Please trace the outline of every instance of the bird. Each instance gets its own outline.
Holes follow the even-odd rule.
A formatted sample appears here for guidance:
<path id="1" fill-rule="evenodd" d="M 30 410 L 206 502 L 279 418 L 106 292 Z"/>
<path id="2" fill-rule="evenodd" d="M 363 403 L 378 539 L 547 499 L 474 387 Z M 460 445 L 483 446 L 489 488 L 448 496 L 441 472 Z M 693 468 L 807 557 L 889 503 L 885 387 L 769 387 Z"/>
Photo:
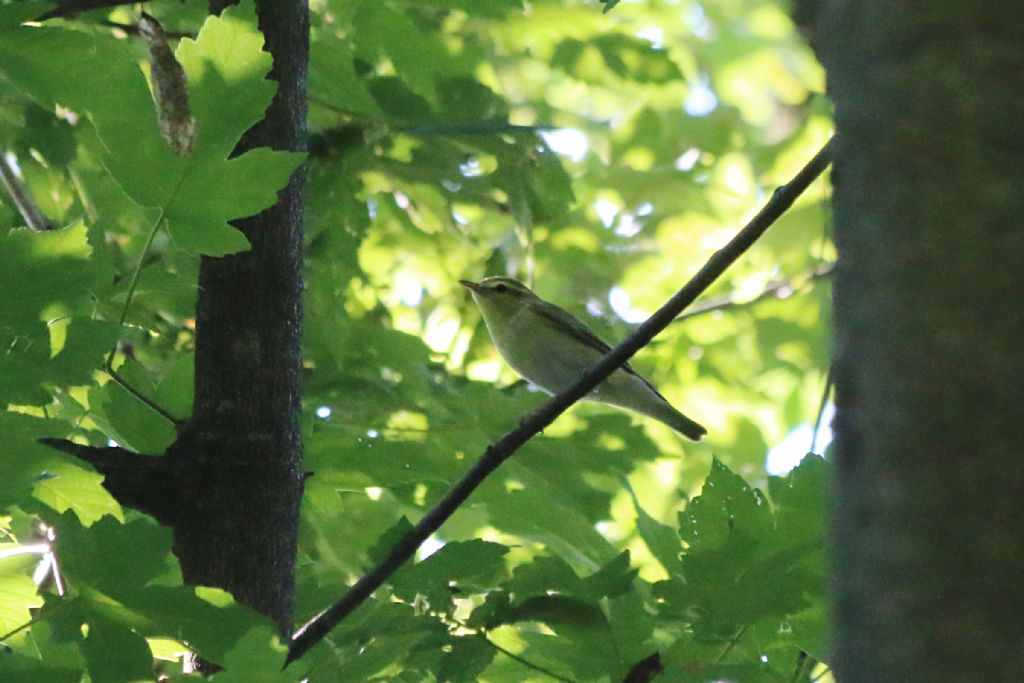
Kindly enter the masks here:
<path id="1" fill-rule="evenodd" d="M 506 362 L 522 377 L 551 395 L 556 394 L 570 387 L 610 350 L 610 346 L 593 333 L 584 323 L 562 308 L 542 299 L 523 283 L 513 278 L 493 276 L 479 281 L 459 280 L 459 284 L 467 288 L 480 311 L 492 341 Z M 698 441 L 708 432 L 703 426 L 678 411 L 645 379 L 627 364 L 617 369 L 584 399 L 628 409 L 662 422 L 691 440 Z"/>

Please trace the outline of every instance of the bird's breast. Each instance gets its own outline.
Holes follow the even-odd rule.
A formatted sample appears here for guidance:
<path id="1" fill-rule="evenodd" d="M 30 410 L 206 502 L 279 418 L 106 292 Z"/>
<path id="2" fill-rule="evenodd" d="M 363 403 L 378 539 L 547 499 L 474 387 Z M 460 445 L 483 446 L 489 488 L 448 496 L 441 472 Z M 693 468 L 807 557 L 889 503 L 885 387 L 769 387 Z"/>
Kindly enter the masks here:
<path id="1" fill-rule="evenodd" d="M 583 373 L 597 362 L 601 356 L 596 350 L 586 346 L 547 324 L 531 324 L 514 315 L 501 330 L 497 330 L 489 325 L 489 330 L 496 346 L 507 363 L 528 381 L 551 393 L 557 393 L 572 385 Z"/>

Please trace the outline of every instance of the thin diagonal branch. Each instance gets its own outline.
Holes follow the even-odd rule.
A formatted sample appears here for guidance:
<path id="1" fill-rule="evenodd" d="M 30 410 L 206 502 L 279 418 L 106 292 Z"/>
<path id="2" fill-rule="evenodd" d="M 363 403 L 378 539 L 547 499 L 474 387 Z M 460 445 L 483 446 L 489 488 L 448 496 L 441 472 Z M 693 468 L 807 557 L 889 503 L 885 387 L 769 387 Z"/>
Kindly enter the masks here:
<path id="1" fill-rule="evenodd" d="M 10 196 L 12 202 L 19 212 L 29 229 L 38 232 L 52 231 L 56 228 L 53 222 L 41 211 L 30 193 L 21 182 L 2 149 L 0 151 L 0 180 Z"/>
<path id="2" fill-rule="evenodd" d="M 481 633 L 480 636 L 487 643 L 501 653 L 525 667 L 555 680 L 565 683 L 574 683 L 573 679 L 561 675 L 533 662 L 506 649 L 489 638 L 486 633 Z"/>
<path id="3" fill-rule="evenodd" d="M 176 418 L 152 400 L 133 387 L 118 374 L 113 367 L 113 363 L 117 348 L 116 344 L 107 355 L 105 370 L 114 381 L 140 402 L 168 421 L 178 429 L 183 425 L 184 421 Z M 138 281 L 143 265 L 156 235 L 165 219 L 162 209 L 151 229 L 130 280 L 125 301 L 118 324 L 123 325 L 125 321 Z"/>
<path id="4" fill-rule="evenodd" d="M 829 277 L 833 274 L 836 265 L 830 261 L 816 266 L 804 275 L 791 279 L 777 280 L 768 284 L 764 289 L 751 299 L 739 300 L 731 293 L 709 298 L 690 308 L 675 318 L 675 322 L 679 322 L 712 312 L 752 305 L 771 297 L 783 298 L 786 292 L 795 290 L 802 284 Z"/>
<path id="5" fill-rule="evenodd" d="M 825 384 L 822 393 L 813 429 L 811 443 L 809 453 L 816 453 L 818 437 L 823 423 L 823 418 L 833 387 L 832 367 L 830 366 L 826 373 Z"/>
<path id="6" fill-rule="evenodd" d="M 107 20 L 101 20 L 99 25 L 120 30 L 129 35 L 140 35 L 141 29 L 139 24 L 128 24 Z M 182 39 L 189 38 L 194 40 L 196 37 L 196 33 L 187 32 L 165 31 L 165 36 L 169 39 Z"/>
<path id="7" fill-rule="evenodd" d="M 713 255 L 697 274 L 663 306 L 568 389 L 551 398 L 544 405 L 521 420 L 519 426 L 488 447 L 481 458 L 452 488 L 441 501 L 422 518 L 418 524 L 393 546 L 388 555 L 351 587 L 346 595 L 315 617 L 298 631 L 291 643 L 286 665 L 299 658 L 320 641 L 339 623 L 366 600 L 400 567 L 413 556 L 418 547 L 446 521 L 482 482 L 520 447 L 552 422 L 575 402 L 581 399 L 649 342 L 730 267 L 792 204 L 829 165 L 833 143 L 831 139 L 790 182 L 777 189 L 769 201 L 733 239 Z"/>
<path id="8" fill-rule="evenodd" d="M 789 683 L 799 683 L 806 680 L 816 664 L 815 660 L 809 656 L 806 652 L 802 651 L 798 654 L 797 663 Z"/>

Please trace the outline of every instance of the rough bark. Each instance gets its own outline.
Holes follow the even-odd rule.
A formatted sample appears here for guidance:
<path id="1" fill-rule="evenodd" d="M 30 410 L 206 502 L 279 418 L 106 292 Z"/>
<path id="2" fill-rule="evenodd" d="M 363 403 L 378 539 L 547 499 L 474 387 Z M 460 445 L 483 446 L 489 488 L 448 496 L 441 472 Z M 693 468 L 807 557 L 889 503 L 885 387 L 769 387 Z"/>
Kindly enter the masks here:
<path id="1" fill-rule="evenodd" d="M 235 223 L 253 244 L 250 251 L 222 258 L 202 258 L 196 314 L 195 408 L 192 420 L 168 454 L 186 462 L 187 484 L 195 510 L 178 518 L 174 526 L 175 547 L 186 582 L 224 587 L 246 604 L 273 619 L 283 633 L 290 633 L 294 590 L 294 571 L 302 482 L 300 424 L 302 215 L 304 176 L 300 170 L 280 194 L 278 204 L 257 216 Z M 275 58 L 270 78 L 278 82 L 278 91 L 263 120 L 244 136 L 236 152 L 260 146 L 283 150 L 303 150 L 305 142 L 305 87 L 308 52 L 308 7 L 305 0 L 258 0 L 256 6 L 267 49 Z M 211 12 L 219 12 L 227 3 L 212 2 Z"/>
<path id="2" fill-rule="evenodd" d="M 223 258 L 202 258 L 196 312 L 195 395 L 193 413 L 162 457 L 146 457 L 122 449 L 82 446 L 65 440 L 43 439 L 43 443 L 81 458 L 105 475 L 104 486 L 124 505 L 146 512 L 173 530 L 174 547 L 186 583 L 224 588 L 242 602 L 275 622 L 284 637 L 291 633 L 299 510 L 304 478 L 300 432 L 300 398 L 302 295 L 301 281 L 304 174 L 300 169 L 279 196 L 279 203 L 260 214 L 234 223 L 249 239 L 252 250 Z M 256 0 L 259 24 L 275 62 L 270 76 L 279 88 L 263 120 L 244 135 L 235 153 L 261 146 L 299 152 L 305 147 L 306 79 L 308 52 L 308 6 L 306 0 Z M 211 11 L 218 12 L 231 3 L 211 2 Z"/>
<path id="3" fill-rule="evenodd" d="M 950 0 L 925 3 L 827 1 L 817 14 L 816 43 L 828 71 L 839 137 L 835 163 L 835 236 L 840 259 L 834 276 L 836 421 L 836 473 L 831 548 L 834 577 L 834 668 L 841 682 L 932 681 L 1024 681 L 1024 460 L 1020 455 L 1024 439 L 1024 312 L 1019 295 L 1024 278 L 1024 99 L 1020 95 L 1020 74 L 1024 72 L 1024 5 L 1017 0 L 981 4 Z"/>

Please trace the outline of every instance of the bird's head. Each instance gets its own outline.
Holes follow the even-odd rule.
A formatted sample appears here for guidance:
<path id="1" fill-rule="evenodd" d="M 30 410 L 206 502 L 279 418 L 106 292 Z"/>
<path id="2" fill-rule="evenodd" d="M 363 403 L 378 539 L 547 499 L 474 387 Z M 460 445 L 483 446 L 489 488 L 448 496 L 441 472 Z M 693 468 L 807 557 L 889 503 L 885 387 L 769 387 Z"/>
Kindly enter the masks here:
<path id="1" fill-rule="evenodd" d="M 509 315 L 521 309 L 523 305 L 533 301 L 539 301 L 539 297 L 523 283 L 511 278 L 495 276 L 486 278 L 478 282 L 459 280 L 460 284 L 469 289 L 475 302 L 486 317 L 493 316 Z"/>

